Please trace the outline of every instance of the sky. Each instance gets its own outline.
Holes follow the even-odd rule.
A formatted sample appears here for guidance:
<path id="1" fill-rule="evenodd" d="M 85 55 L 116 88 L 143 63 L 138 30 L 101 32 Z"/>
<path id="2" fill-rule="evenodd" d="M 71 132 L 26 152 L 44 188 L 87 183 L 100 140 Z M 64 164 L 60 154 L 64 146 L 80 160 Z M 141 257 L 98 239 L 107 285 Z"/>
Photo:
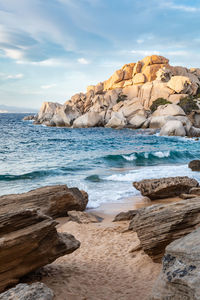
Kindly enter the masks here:
<path id="1" fill-rule="evenodd" d="M 85 92 L 88 85 L 96 84 L 109 78 L 115 70 L 121 67 L 126 63 L 135 62 L 148 55 L 157 54 L 167 57 L 172 65 L 180 65 L 188 67 L 200 67 L 200 0 L 191 1 L 185 0 L 181 1 L 173 0 L 46 0 L 0 0 L 0 104 L 39 109 L 43 101 L 52 101 L 62 103 L 71 98 L 72 95 L 78 92 Z"/>

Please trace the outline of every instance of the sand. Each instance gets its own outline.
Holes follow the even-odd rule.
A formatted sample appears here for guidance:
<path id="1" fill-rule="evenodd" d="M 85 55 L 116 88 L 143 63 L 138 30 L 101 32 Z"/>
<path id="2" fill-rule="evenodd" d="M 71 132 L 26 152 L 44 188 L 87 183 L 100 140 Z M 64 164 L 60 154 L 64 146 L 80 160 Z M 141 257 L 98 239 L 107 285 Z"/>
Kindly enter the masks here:
<path id="1" fill-rule="evenodd" d="M 148 299 L 149 294 L 161 268 L 160 264 L 153 263 L 151 259 L 141 251 L 130 252 L 139 242 L 136 233 L 130 231 L 126 231 L 129 221 L 112 223 L 113 215 L 124 210 L 133 209 L 133 202 L 129 199 L 126 204 L 108 204 L 101 207 L 94 212 L 104 217 L 103 223 L 94 224 L 80 224 L 69 221 L 65 218 L 59 219 L 58 231 L 63 232 L 68 232 L 74 235 L 81 243 L 81 248 L 71 254 L 58 259 L 52 264 L 44 268 L 44 275 L 41 281 L 47 284 L 55 293 L 55 300 L 141 300 Z"/>

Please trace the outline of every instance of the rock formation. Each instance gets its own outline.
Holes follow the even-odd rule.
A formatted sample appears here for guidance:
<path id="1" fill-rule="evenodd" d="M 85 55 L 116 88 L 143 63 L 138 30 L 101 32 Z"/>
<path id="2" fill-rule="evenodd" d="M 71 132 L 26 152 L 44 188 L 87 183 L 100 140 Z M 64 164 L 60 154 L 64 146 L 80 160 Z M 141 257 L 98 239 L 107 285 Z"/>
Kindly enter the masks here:
<path id="1" fill-rule="evenodd" d="M 192 171 L 200 171 L 200 160 L 192 160 L 194 161 L 190 161 L 190 164 L 189 162 L 188 166 Z"/>
<path id="2" fill-rule="evenodd" d="M 130 210 L 126 212 L 121 212 L 115 216 L 115 219 L 114 217 L 113 222 L 124 221 L 132 220 L 135 215 L 137 214 L 138 210 Z"/>
<path id="3" fill-rule="evenodd" d="M 68 212 L 69 220 L 75 222 L 82 224 L 97 223 L 98 223 L 102 221 L 102 218 L 99 217 L 90 213 L 83 212 L 77 211 L 70 211 Z"/>
<path id="4" fill-rule="evenodd" d="M 12 212 L 8 212 L 4 214 L 1 211 L 0 218 L 0 291 L 3 291 L 7 287 L 16 284 L 22 276 L 40 267 L 50 263 L 59 257 L 74 252 L 81 244 L 71 235 L 66 233 L 60 234 L 57 232 L 56 227 L 57 223 L 51 218 L 43 214 L 36 210 L 25 209 L 19 210 L 20 208 L 16 205 L 18 211 Z"/>
<path id="5" fill-rule="evenodd" d="M 1 213 L 8 213 L 16 209 L 16 207 L 24 209 L 28 208 L 35 209 L 39 209 L 43 213 L 54 218 L 64 216 L 66 216 L 69 210 L 77 210 L 82 211 L 86 208 L 88 201 L 88 197 L 87 192 L 81 191 L 77 188 L 69 188 L 65 185 L 58 185 L 54 186 L 48 186 L 36 189 L 26 193 L 20 194 L 9 194 L 11 195 L 0 196 L 0 209 Z"/>
<path id="6" fill-rule="evenodd" d="M 186 115 L 177 104 L 185 97 L 195 97 L 196 108 L 200 107 L 198 89 L 200 86 L 200 69 L 189 69 L 182 67 L 174 67 L 169 65 L 169 60 L 164 57 L 156 55 L 146 57 L 140 61 L 124 65 L 121 69 L 117 70 L 109 79 L 99 83 L 95 86 L 88 86 L 86 93 L 77 93 L 62 105 L 58 103 L 44 102 L 38 114 L 35 118 L 35 124 L 44 124 L 48 126 L 61 126 L 78 128 L 83 127 L 90 127 L 103 126 L 115 128 L 122 128 L 127 126 L 136 129 L 145 126 L 144 128 L 152 127 L 150 107 L 155 100 L 159 98 L 164 98 L 174 105 L 173 110 L 177 112 L 172 115 L 172 107 L 165 107 L 165 115 L 160 108 L 153 117 L 173 116 L 172 120 L 177 120 L 177 116 L 181 116 Z M 169 134 L 179 135 L 182 134 L 200 136 L 200 131 L 186 129 L 183 119 L 179 119 L 185 129 L 169 130 Z M 200 126 L 200 113 L 197 108 L 193 113 L 193 118 L 190 114 L 191 126 Z M 162 122 L 158 125 L 160 129 L 167 121 L 164 117 Z M 173 123 L 173 127 L 177 125 L 180 129 L 180 123 Z M 168 134 L 166 129 L 163 134 Z"/>
<path id="7" fill-rule="evenodd" d="M 153 200 L 166 198 L 178 196 L 183 193 L 188 193 L 192 187 L 198 187 L 199 185 L 198 181 L 195 180 L 186 176 L 181 177 L 177 176 L 178 177 L 172 177 L 156 179 L 148 179 L 137 182 L 133 182 L 133 186 L 140 191 L 143 196 L 146 196 Z"/>
<path id="8" fill-rule="evenodd" d="M 45 284 L 38 282 L 37 282 L 30 285 L 26 284 L 18 284 L 16 287 L 12 288 L 5 292 L 0 294 L 0 300 L 53 300 L 54 296 L 54 294 L 52 290 L 48 288 Z"/>
<path id="9" fill-rule="evenodd" d="M 170 299 L 177 300 L 181 299 L 196 300 L 200 299 L 200 255 L 199 257 L 200 249 L 200 242 L 199 238 L 200 234 L 200 227 L 198 229 L 187 235 L 173 242 L 167 246 L 162 262 L 162 270 L 154 286 L 152 294 L 149 300 L 163 300 Z"/>
<path id="10" fill-rule="evenodd" d="M 160 262 L 165 250 L 166 246 L 175 240 L 186 235 L 194 230 L 195 228 L 200 227 L 200 198 L 197 197 L 192 199 L 182 200 L 174 203 L 168 204 L 158 204 L 143 208 L 138 210 L 138 212 L 131 222 L 130 221 L 129 229 L 137 232 L 138 237 L 141 243 L 141 246 L 145 253 L 149 255 L 155 262 Z"/>

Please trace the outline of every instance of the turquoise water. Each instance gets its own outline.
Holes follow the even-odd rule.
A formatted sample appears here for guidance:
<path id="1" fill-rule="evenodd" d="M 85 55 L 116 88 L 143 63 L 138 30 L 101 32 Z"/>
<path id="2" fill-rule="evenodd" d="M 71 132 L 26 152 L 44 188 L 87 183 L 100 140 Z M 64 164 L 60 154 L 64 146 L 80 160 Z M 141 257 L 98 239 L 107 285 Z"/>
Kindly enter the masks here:
<path id="1" fill-rule="evenodd" d="M 97 207 L 104 202 L 110 202 L 123 201 L 124 198 L 133 196 L 139 193 L 132 186 L 132 181 L 148 178 L 155 178 L 173 176 L 188 176 L 193 177 L 200 181 L 200 173 L 191 171 L 187 166 L 188 162 L 193 159 L 200 159 L 200 141 L 196 141 L 191 139 L 176 137 L 161 137 L 156 134 L 150 136 L 149 131 L 128 129 L 118 130 L 103 128 L 75 129 L 61 128 L 54 128 L 34 125 L 30 122 L 21 121 L 24 115 L 20 114 L 0 114 L 0 195 L 6 194 L 23 192 L 35 188 L 47 185 L 62 184 L 66 184 L 70 187 L 75 186 L 85 190 L 89 193 L 89 207 Z"/>

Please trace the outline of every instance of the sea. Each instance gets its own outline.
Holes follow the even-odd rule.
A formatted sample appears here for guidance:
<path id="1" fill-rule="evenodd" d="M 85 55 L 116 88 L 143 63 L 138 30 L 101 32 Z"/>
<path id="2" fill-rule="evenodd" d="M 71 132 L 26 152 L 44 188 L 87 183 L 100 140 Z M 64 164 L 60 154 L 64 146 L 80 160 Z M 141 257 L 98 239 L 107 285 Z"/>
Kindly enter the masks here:
<path id="1" fill-rule="evenodd" d="M 200 159 L 200 140 L 178 137 L 160 137 L 158 131 L 125 129 L 119 130 L 104 128 L 87 128 L 77 129 L 48 127 L 41 125 L 35 125 L 30 121 L 23 121 L 24 114 L 0 114 L 0 195 L 25 192 L 40 187 L 50 185 L 65 184 L 69 187 L 77 187 L 88 192 L 89 196 L 88 208 L 96 208 L 105 203 L 119 203 L 140 193 L 133 187 L 132 182 L 144 179 L 157 178 L 173 176 L 187 176 L 192 177 L 200 181 L 200 172 L 192 172 L 188 167 L 188 163 L 194 159 Z"/>

